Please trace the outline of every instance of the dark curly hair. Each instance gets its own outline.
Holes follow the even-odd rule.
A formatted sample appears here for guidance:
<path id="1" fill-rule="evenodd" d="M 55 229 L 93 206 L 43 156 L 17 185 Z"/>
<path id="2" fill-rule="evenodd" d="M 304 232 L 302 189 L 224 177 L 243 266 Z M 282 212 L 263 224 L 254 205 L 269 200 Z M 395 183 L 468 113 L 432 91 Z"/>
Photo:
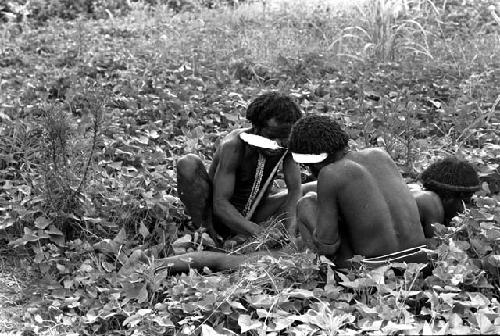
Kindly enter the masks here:
<path id="1" fill-rule="evenodd" d="M 453 157 L 448 157 L 432 164 L 422 172 L 420 178 L 425 189 L 432 191 L 439 195 L 442 198 L 454 198 L 467 199 L 471 198 L 475 191 L 480 190 L 480 182 L 479 177 L 473 166 L 469 162 Z"/>
<path id="2" fill-rule="evenodd" d="M 289 145 L 289 150 L 296 153 L 305 154 L 317 154 L 326 153 L 331 154 L 345 149 L 348 145 L 349 136 L 334 119 L 325 115 L 309 115 L 300 119 L 293 126 L 290 134 Z"/>
<path id="3" fill-rule="evenodd" d="M 261 95 L 254 99 L 247 108 L 246 117 L 255 127 L 264 127 L 266 122 L 274 117 L 277 122 L 286 123 L 294 123 L 303 115 L 297 104 L 293 101 L 291 97 L 275 91 L 272 91 Z"/>

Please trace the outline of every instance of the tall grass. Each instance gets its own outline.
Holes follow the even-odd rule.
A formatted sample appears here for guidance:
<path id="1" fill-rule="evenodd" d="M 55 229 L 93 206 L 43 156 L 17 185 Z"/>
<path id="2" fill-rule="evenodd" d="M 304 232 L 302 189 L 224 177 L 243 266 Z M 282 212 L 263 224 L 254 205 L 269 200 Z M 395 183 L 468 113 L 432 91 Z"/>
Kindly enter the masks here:
<path id="1" fill-rule="evenodd" d="M 355 13 L 359 19 L 353 21 L 354 25 L 344 28 L 343 32 L 339 39 L 335 40 L 332 47 L 339 43 L 338 52 L 347 56 L 365 59 L 373 57 L 381 62 L 392 61 L 408 55 L 423 55 L 429 58 L 433 58 L 429 42 L 430 30 L 425 26 L 425 21 L 439 13 L 431 1 L 421 1 L 411 2 L 411 8 L 409 1 L 395 0 L 372 0 L 355 7 Z M 346 40 L 350 40 L 346 47 L 350 50 L 345 50 Z"/>
<path id="2" fill-rule="evenodd" d="M 129 17 L 115 22 L 140 30 L 156 31 L 156 35 L 143 42 L 148 49 L 154 49 L 163 54 L 191 55 L 203 58 L 209 57 L 213 62 L 227 65 L 229 61 L 242 58 L 255 63 L 274 66 L 281 56 L 298 59 L 305 54 L 315 53 L 325 55 L 338 64 L 348 63 L 355 59 L 361 62 L 422 61 L 431 63 L 443 61 L 470 65 L 473 50 L 481 49 L 475 61 L 491 62 L 499 47 L 498 34 L 468 36 L 464 41 L 458 36 L 442 36 L 443 6 L 437 6 L 430 0 L 370 0 L 347 2 L 316 1 L 304 2 L 290 1 L 257 1 L 241 4 L 235 8 L 185 13 L 174 16 L 167 7 L 157 6 L 152 11 L 136 5 Z"/>

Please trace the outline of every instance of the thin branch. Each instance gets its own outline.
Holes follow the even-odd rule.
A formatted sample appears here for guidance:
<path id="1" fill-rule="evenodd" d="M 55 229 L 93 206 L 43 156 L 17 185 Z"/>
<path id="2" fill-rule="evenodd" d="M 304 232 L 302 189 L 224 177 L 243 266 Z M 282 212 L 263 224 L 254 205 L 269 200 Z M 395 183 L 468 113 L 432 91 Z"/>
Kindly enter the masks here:
<path id="1" fill-rule="evenodd" d="M 94 128 L 93 126 L 94 131 L 91 150 L 90 149 L 88 160 L 87 160 L 83 175 L 77 188 L 73 194 L 74 198 L 81 190 L 85 181 L 86 181 L 89 169 L 97 144 L 97 139 L 99 134 L 100 122 L 100 115 L 99 111 L 104 107 L 104 101 L 101 101 L 101 104 L 97 108 L 97 109 L 94 113 Z"/>

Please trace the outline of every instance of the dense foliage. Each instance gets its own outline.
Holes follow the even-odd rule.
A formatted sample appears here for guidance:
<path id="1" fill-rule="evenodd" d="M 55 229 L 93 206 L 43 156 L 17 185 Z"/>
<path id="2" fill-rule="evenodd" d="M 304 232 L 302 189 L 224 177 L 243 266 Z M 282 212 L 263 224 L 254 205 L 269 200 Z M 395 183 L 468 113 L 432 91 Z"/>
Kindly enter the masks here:
<path id="1" fill-rule="evenodd" d="M 500 312 L 500 201 L 499 72 L 500 32 L 488 2 L 447 2 L 411 1 L 412 6 L 398 8 L 395 1 L 371 1 L 369 5 L 343 10 L 323 6 L 288 8 L 257 4 L 222 10 L 199 10 L 175 14 L 165 6 L 131 2 L 122 14 L 122 1 L 36 1 L 30 1 L 23 17 L 18 17 L 23 1 L 2 2 L 0 12 L 16 14 L 1 24 L 0 49 L 0 224 L 4 265 L 1 281 L 6 284 L 0 320 L 2 331 L 29 329 L 39 333 L 209 335 L 316 335 L 374 333 L 442 334 L 500 333 Z M 297 250 L 286 258 L 265 257 L 233 274 L 201 272 L 173 276 L 156 270 L 156 259 L 175 253 L 208 248 L 211 243 L 204 232 L 193 230 L 176 194 L 174 162 L 183 153 L 196 152 L 208 163 L 221 136 L 245 123 L 243 116 L 248 100 L 267 89 L 280 89 L 294 96 L 306 112 L 327 112 L 348 126 L 352 147 L 383 146 L 398 163 L 410 183 L 433 160 L 453 152 L 471 161 L 479 171 L 483 187 L 474 200 L 474 206 L 454 221 L 454 228 L 436 227 L 440 234 L 434 243 L 434 272 L 425 278 L 420 264 L 389 266 L 370 271 L 362 269 L 346 274 L 334 271 L 328 260 Z M 150 258 L 145 263 L 137 256 L 144 252 Z"/>
<path id="2" fill-rule="evenodd" d="M 66 20 L 73 20 L 79 17 L 83 17 L 93 19 L 107 19 L 126 15 L 130 13 L 134 5 L 139 0 L 31 0 L 27 1 L 23 0 L 13 0 L 0 3 L 0 23 L 3 21 L 20 21 L 28 19 L 34 24 L 41 24 L 50 19 L 59 18 Z M 235 5 L 234 0 L 144 0 L 144 4 L 151 6 L 152 11 L 155 6 L 161 5 L 176 12 L 199 10 L 203 8 L 216 8 Z"/>

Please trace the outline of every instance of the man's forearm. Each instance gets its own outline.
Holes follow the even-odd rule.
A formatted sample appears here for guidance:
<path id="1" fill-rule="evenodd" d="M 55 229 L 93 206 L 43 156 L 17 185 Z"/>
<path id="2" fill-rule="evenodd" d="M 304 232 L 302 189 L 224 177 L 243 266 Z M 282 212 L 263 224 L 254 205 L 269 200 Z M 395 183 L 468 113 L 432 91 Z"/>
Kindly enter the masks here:
<path id="1" fill-rule="evenodd" d="M 248 220 L 243 217 L 239 212 L 229 201 L 222 200 L 214 203 L 214 213 L 227 227 L 236 232 L 247 236 L 251 236 L 256 234 L 261 231 L 261 227 L 255 223 Z"/>

